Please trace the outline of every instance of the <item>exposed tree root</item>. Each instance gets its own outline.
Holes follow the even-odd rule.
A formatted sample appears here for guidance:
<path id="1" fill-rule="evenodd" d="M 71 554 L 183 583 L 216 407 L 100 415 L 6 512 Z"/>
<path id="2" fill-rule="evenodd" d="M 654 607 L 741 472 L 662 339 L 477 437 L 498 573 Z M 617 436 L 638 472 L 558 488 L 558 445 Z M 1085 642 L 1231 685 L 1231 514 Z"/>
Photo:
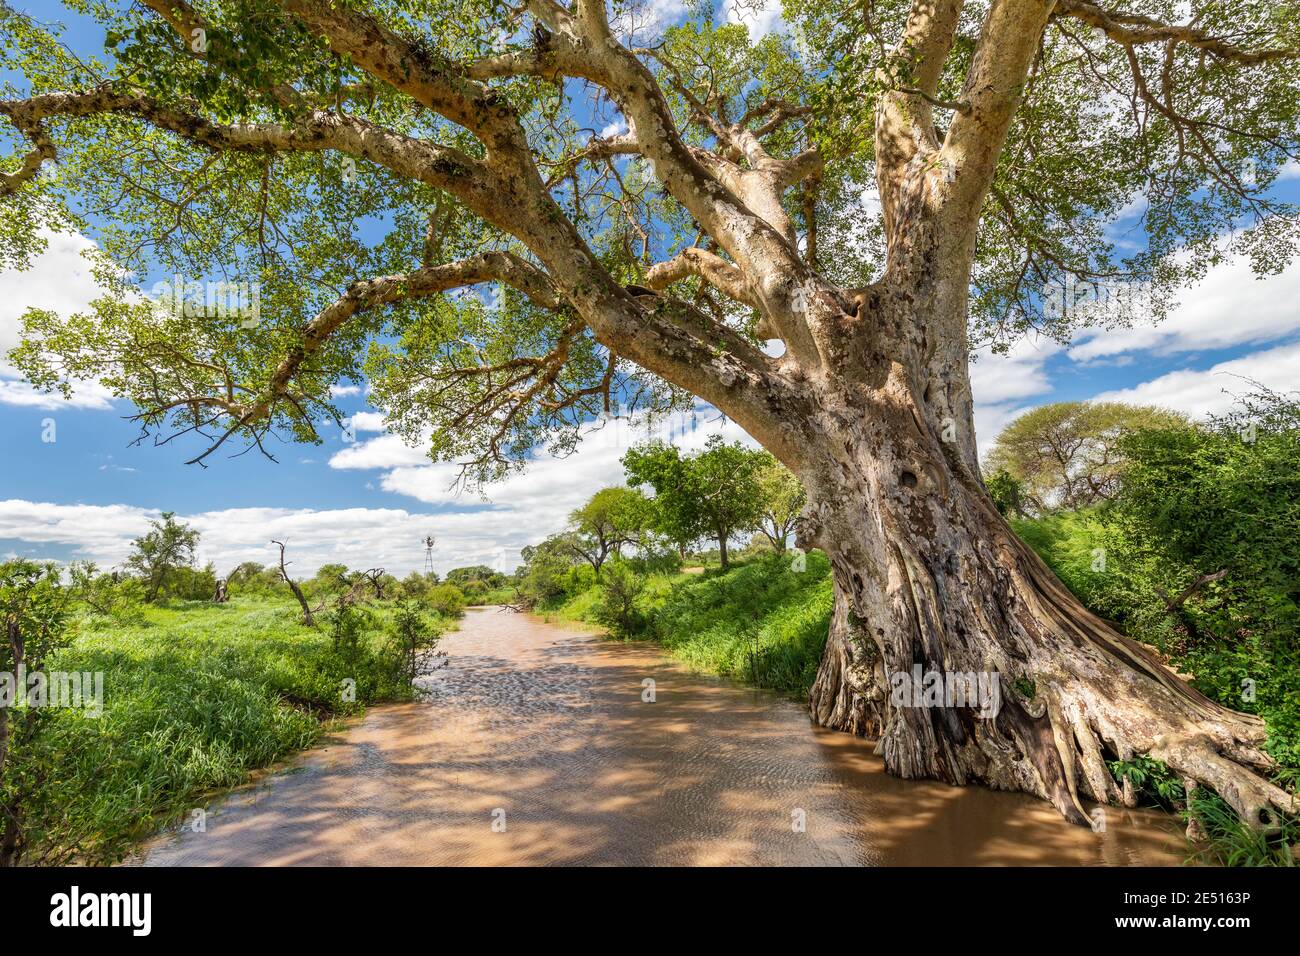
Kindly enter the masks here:
<path id="1" fill-rule="evenodd" d="M 860 567 L 869 565 L 851 545 L 831 553 L 837 591 L 830 636 L 809 704 L 816 723 L 880 739 L 878 749 L 892 774 L 1030 792 L 1050 801 L 1070 822 L 1091 823 L 1086 801 L 1132 807 L 1138 802 L 1132 782 L 1114 780 L 1106 761 L 1144 755 L 1160 760 L 1185 780 L 1189 792 L 1199 785 L 1211 787 L 1252 827 L 1270 832 L 1300 810 L 1296 798 L 1263 777 L 1274 763 L 1260 748 L 1266 736 L 1263 720 L 1221 706 L 1187 684 L 1147 647 L 1123 635 L 1086 610 L 998 518 L 976 503 L 965 513 L 953 508 L 918 535 L 900 521 L 885 545 L 887 584 L 876 595 Z M 1003 703 L 995 719 L 985 719 L 974 707 L 900 707 L 890 700 L 891 676 L 918 665 L 935 670 L 996 672 Z M 1014 688 L 1028 682 L 1034 690 L 1025 696 Z"/>

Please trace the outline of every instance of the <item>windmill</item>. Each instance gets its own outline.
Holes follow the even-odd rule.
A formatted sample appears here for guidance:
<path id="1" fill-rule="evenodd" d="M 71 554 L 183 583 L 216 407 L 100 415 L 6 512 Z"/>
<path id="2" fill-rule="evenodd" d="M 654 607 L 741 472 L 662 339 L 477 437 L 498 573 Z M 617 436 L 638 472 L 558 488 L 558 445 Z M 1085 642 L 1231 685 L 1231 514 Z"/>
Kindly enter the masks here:
<path id="1" fill-rule="evenodd" d="M 432 555 L 435 543 L 435 538 L 430 534 L 424 539 L 425 553 L 425 560 L 424 571 L 427 576 L 432 577 L 434 573 L 433 560 Z"/>

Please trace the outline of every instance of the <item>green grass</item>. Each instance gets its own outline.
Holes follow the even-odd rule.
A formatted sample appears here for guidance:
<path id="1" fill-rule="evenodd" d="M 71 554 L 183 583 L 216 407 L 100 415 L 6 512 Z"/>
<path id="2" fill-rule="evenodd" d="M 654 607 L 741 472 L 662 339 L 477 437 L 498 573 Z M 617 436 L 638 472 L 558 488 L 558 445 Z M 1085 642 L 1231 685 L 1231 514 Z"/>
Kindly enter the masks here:
<path id="1" fill-rule="evenodd" d="M 142 622 L 125 627 L 93 616 L 78 621 L 76 640 L 49 663 L 50 670 L 103 671 L 105 712 L 97 719 L 67 708 L 46 710 L 33 767 L 49 767 L 27 807 L 31 862 L 67 856 L 90 862 L 112 862 L 161 826 L 177 821 L 214 791 L 241 783 L 249 774 L 315 742 L 334 719 L 359 712 L 367 703 L 406 696 L 411 692 L 395 669 L 381 630 L 388 609 L 378 609 L 357 653 L 349 659 L 334 650 L 329 634 L 303 626 L 291 601 L 238 597 L 225 605 L 188 601 L 147 609 Z M 355 703 L 344 700 L 344 678 L 355 680 Z"/>
<path id="2" fill-rule="evenodd" d="M 503 586 L 498 588 L 490 589 L 475 593 L 467 594 L 467 606 L 484 606 L 508 604 L 514 603 L 518 598 L 518 594 L 514 586 Z"/>
<path id="3" fill-rule="evenodd" d="M 647 623 L 643 632 L 634 636 L 654 639 L 676 658 L 695 669 L 797 696 L 806 695 L 814 679 L 827 635 L 833 597 L 827 559 L 818 552 L 808 554 L 806 571 L 792 571 L 790 556 L 770 555 L 751 558 L 724 571 L 714 568 L 698 573 L 648 575 L 638 603 Z M 561 602 L 537 609 L 548 617 L 596 624 L 600 590 L 592 587 Z"/>

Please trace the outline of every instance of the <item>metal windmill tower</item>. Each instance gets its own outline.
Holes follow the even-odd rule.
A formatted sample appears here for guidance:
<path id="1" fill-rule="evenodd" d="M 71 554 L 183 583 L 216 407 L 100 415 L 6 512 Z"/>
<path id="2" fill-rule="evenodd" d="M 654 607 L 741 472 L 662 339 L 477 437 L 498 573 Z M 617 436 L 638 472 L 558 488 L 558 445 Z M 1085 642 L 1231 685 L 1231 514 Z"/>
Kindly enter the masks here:
<path id="1" fill-rule="evenodd" d="M 431 577 L 434 573 L 433 560 L 432 555 L 435 543 L 434 537 L 430 534 L 424 539 L 425 551 L 425 563 L 424 570 L 425 574 Z"/>

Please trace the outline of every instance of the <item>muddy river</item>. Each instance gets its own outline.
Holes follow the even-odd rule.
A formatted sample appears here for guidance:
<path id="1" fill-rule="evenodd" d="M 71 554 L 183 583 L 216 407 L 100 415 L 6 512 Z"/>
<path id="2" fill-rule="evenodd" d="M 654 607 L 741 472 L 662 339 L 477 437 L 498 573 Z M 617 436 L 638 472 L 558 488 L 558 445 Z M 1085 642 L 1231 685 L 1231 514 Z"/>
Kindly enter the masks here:
<path id="1" fill-rule="evenodd" d="M 427 680 L 431 694 L 422 702 L 373 708 L 361 722 L 209 808 L 204 832 L 185 831 L 158 837 L 142 859 L 146 865 L 258 864 L 283 865 L 791 864 L 796 865 L 1179 864 L 1185 855 L 1176 820 L 1155 813 L 1108 808 L 1105 833 L 1068 825 L 1048 805 L 1024 796 L 890 778 L 866 741 L 812 727 L 800 703 L 689 672 L 651 645 L 618 643 L 526 616 L 492 608 L 469 610 L 459 631 L 444 638 L 449 664 Z"/>

